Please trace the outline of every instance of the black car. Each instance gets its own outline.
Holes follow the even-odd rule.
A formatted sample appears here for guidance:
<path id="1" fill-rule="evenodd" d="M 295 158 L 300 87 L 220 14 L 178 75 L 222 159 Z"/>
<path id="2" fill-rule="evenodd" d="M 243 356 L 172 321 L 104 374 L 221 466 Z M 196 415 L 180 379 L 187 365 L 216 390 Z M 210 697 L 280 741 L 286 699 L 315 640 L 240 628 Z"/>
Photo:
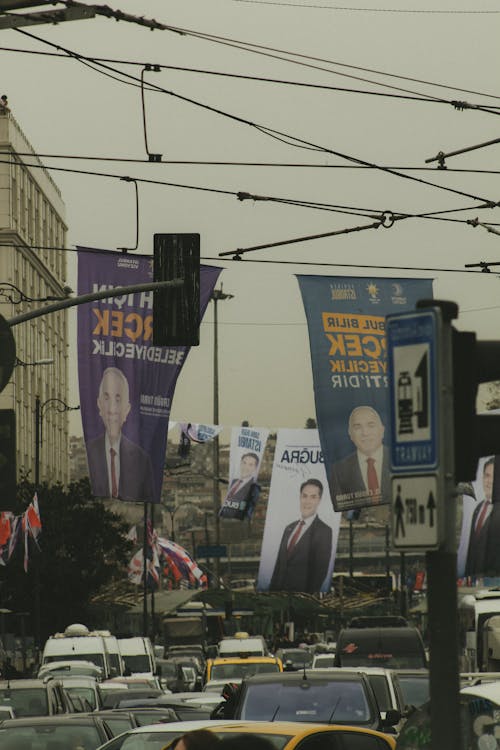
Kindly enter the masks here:
<path id="1" fill-rule="evenodd" d="M 60 682 L 56 679 L 49 677 L 43 679 L 17 679 L 0 681 L 0 705 L 12 707 L 15 717 L 34 716 L 47 716 L 74 712 L 75 708 Z"/>
<path id="2" fill-rule="evenodd" d="M 278 649 L 276 655 L 281 661 L 285 671 L 292 671 L 301 669 L 312 666 L 313 654 L 306 649 L 298 648 L 286 648 L 284 649 Z"/>
<path id="3" fill-rule="evenodd" d="M 37 750 L 68 750 L 75 747 L 83 747 L 87 750 L 95 750 L 102 744 L 114 736 L 101 718 L 92 714 L 76 714 L 63 716 L 37 717 L 6 720 L 0 726 L 0 747 L 6 750 L 13 748 L 37 748 Z"/>
<path id="4" fill-rule="evenodd" d="M 106 724 L 113 736 L 115 736 L 130 729 L 151 724 L 174 722 L 180 719 L 174 710 L 170 708 L 140 708 L 128 709 L 120 708 L 97 711 L 92 714 L 101 718 Z"/>
<path id="5" fill-rule="evenodd" d="M 202 719 L 209 719 L 214 706 L 200 703 L 188 703 L 181 699 L 176 698 L 175 694 L 172 696 L 165 694 L 159 698 L 128 700 L 124 696 L 118 707 L 134 710 L 141 708 L 170 708 L 174 710 L 180 721 L 186 721 Z"/>
<path id="6" fill-rule="evenodd" d="M 379 729 L 396 723 L 401 717 L 399 712 L 388 712 L 383 722 L 373 690 L 366 676 L 362 673 L 354 673 L 344 674 L 340 671 L 334 673 L 305 670 L 300 672 L 260 674 L 245 679 L 242 683 L 233 717 L 244 720 L 291 721 L 344 724 L 353 725 L 374 729 Z"/>

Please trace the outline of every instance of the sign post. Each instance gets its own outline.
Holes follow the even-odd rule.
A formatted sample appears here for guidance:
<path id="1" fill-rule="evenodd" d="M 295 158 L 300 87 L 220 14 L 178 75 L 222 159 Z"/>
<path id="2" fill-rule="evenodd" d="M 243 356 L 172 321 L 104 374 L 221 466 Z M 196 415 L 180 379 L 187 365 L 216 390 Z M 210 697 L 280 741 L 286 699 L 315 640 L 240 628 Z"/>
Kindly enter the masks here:
<path id="1" fill-rule="evenodd" d="M 430 649 L 431 744 L 433 750 L 452 750 L 461 748 L 458 651 L 459 647 L 456 574 L 454 430 L 453 333 L 451 322 L 459 313 L 455 303 L 430 301 L 418 303 L 416 312 L 387 317 L 387 340 L 391 425 L 392 529 L 393 546 L 400 550 L 426 550 L 428 616 Z"/>

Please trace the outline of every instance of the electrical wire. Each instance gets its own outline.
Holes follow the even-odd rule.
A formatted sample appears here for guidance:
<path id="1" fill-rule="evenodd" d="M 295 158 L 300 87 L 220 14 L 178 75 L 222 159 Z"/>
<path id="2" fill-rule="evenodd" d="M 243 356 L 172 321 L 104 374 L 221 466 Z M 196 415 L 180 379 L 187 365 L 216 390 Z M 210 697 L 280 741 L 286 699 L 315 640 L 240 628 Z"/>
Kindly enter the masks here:
<path id="1" fill-rule="evenodd" d="M 256 162 L 234 161 L 200 160 L 170 160 L 162 158 L 161 162 L 153 162 L 157 164 L 183 166 L 209 166 L 291 168 L 343 169 L 364 170 L 372 168 L 363 165 L 349 164 L 327 164 L 295 162 Z M 154 164 L 147 159 L 139 158 L 83 155 L 71 154 L 62 154 L 16 151 L 15 155 L 22 156 L 36 157 L 42 159 L 57 159 L 113 162 L 147 164 Z M 464 174 L 487 174 L 496 175 L 500 174 L 500 170 L 488 169 L 453 168 L 448 167 L 444 170 L 426 166 L 416 166 L 380 165 L 384 168 L 401 171 L 431 172 L 435 174 L 459 173 Z M 12 154 L 12 151 L 4 151 L 0 150 L 0 154 Z"/>
<path id="2" fill-rule="evenodd" d="M 404 173 L 382 167 L 374 163 L 311 142 L 269 127 L 265 126 L 235 115 L 161 87 L 154 85 L 155 88 L 175 98 L 200 108 L 231 120 L 251 127 L 274 137 L 290 139 L 297 146 L 301 148 L 310 148 L 317 149 L 325 153 L 329 153 L 351 162 L 373 168 L 375 170 L 447 192 L 489 203 L 493 206 L 497 205 L 496 202 L 476 195 L 444 186 Z M 16 30 L 21 33 L 58 49 L 66 52 L 78 60 L 80 56 L 76 53 L 23 30 Z M 127 74 L 128 78 L 138 81 L 137 77 Z M 109 66 L 99 63 L 107 69 Z"/>
<path id="3" fill-rule="evenodd" d="M 233 0 L 233 2 L 252 4 L 275 6 L 282 6 L 299 7 L 305 9 L 309 8 L 318 9 L 326 9 L 338 11 L 357 12 L 366 12 L 396 14 L 405 14 L 460 15 L 474 15 L 499 14 L 500 10 L 458 10 L 454 9 L 450 10 L 418 9 L 376 8 L 323 5 L 295 3 L 272 0 Z"/>
<path id="4" fill-rule="evenodd" d="M 371 96 L 408 101 L 450 105 L 456 108 L 459 103 L 453 100 L 421 95 L 399 94 L 342 87 L 323 84 L 315 84 L 276 78 L 246 75 L 205 69 L 163 64 L 154 64 L 162 70 L 168 70 L 241 80 L 298 87 L 302 88 Z M 9 51 L 19 53 L 42 55 L 67 60 L 69 55 L 64 54 L 5 47 L 0 47 L 0 51 Z M 143 66 L 147 63 L 113 58 L 96 57 L 92 58 L 97 62 L 136 66 Z M 494 105 L 467 104 L 467 109 L 478 109 L 496 114 Z"/>

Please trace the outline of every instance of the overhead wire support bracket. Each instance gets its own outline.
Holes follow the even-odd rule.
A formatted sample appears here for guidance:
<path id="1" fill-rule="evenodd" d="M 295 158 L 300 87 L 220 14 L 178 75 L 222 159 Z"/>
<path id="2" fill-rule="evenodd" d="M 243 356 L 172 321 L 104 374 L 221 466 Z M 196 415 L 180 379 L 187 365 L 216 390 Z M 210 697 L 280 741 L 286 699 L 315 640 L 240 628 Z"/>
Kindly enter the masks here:
<path id="1" fill-rule="evenodd" d="M 470 219 L 466 221 L 467 224 L 475 228 L 479 226 L 483 228 L 488 232 L 496 235 L 500 235 L 500 230 L 499 230 L 484 222 L 480 222 L 477 217 L 474 219 Z"/>
<path id="2" fill-rule="evenodd" d="M 146 64 L 141 71 L 141 97 L 143 121 L 143 129 L 146 153 L 150 162 L 161 162 L 162 158 L 162 154 L 150 153 L 148 144 L 147 131 L 145 101 L 144 72 L 161 72 L 161 67 L 156 64 Z"/>
<path id="3" fill-rule="evenodd" d="M 117 249 L 122 251 L 125 255 L 128 251 L 134 251 L 138 249 L 139 239 L 139 198 L 137 180 L 134 178 L 128 176 L 124 176 L 119 179 L 124 181 L 133 183 L 135 187 L 135 194 L 136 216 L 136 241 L 134 247 L 118 247 Z"/>
<path id="4" fill-rule="evenodd" d="M 446 169 L 445 160 L 450 157 L 476 150 L 495 144 L 500 143 L 500 137 L 492 140 L 453 151 L 445 153 L 440 150 L 436 156 L 425 160 L 426 164 L 438 161 L 440 169 Z"/>

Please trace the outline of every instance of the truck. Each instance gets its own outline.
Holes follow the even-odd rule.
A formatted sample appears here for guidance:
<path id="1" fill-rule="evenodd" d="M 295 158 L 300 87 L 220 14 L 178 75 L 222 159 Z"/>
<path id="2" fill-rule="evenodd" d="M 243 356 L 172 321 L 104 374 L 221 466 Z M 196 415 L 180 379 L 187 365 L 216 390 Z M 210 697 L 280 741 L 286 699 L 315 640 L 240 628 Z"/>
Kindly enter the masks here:
<path id="1" fill-rule="evenodd" d="M 120 674 L 119 668 L 114 661 L 108 649 L 106 639 L 111 637 L 110 631 L 91 631 L 84 625 L 79 623 L 69 624 L 62 633 L 56 633 L 48 638 L 45 644 L 42 655 L 42 665 L 56 661 L 82 660 L 92 662 L 102 669 L 102 679 L 109 679 Z"/>

